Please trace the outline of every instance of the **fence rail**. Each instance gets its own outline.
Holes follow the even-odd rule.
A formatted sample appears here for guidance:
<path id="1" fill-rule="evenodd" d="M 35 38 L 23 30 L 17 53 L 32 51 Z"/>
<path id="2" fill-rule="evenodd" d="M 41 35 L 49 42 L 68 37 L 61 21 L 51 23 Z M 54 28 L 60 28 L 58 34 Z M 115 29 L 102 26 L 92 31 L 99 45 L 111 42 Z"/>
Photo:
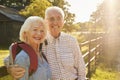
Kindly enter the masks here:
<path id="1" fill-rule="evenodd" d="M 92 73 L 92 71 L 91 66 L 92 65 L 94 65 L 94 67 L 93 66 L 92 68 L 95 68 L 93 70 L 94 72 L 95 70 L 97 65 L 97 61 L 100 53 L 102 53 L 102 41 L 103 37 L 97 37 L 99 38 L 89 40 L 82 43 L 80 45 L 81 51 L 82 49 L 82 47 L 87 46 L 88 46 L 88 48 L 87 52 L 84 53 L 82 57 L 83 57 L 85 61 L 85 65 L 86 65 L 88 71 L 87 72 L 87 77 L 90 78 Z M 92 64 L 90 63 L 94 62 L 94 64 Z M 88 57 L 87 58 L 87 59 L 84 58 Z M 94 44 L 93 45 L 93 43 L 94 43 Z"/>
<path id="2" fill-rule="evenodd" d="M 97 61 L 99 57 L 99 54 L 103 53 L 101 52 L 102 50 L 102 40 L 101 42 L 102 38 L 103 37 L 97 37 L 99 38 L 89 40 L 82 43 L 80 45 L 81 51 L 82 49 L 82 47 L 87 46 L 88 46 L 87 49 L 87 50 L 83 55 L 82 57 L 84 58 L 87 70 L 87 77 L 90 79 L 92 72 L 93 71 L 91 71 L 93 67 L 90 66 L 92 65 L 93 66 L 94 65 L 94 70 L 95 70 L 97 65 Z M 5 76 L 8 75 L 7 70 L 5 66 L 1 66 L 0 69 L 0 78 Z M 93 62 L 94 64 L 91 63 Z"/>

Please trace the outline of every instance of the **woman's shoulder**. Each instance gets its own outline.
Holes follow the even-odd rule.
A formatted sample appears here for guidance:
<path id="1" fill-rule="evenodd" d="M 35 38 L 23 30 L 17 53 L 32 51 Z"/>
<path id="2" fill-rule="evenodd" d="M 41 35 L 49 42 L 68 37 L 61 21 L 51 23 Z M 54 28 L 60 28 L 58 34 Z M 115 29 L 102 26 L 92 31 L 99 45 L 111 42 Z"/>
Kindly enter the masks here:
<path id="1" fill-rule="evenodd" d="M 30 63 L 29 57 L 25 51 L 21 50 L 16 56 L 15 60 L 15 64 L 17 64 L 23 67 L 28 66 Z"/>
<path id="2" fill-rule="evenodd" d="M 24 50 L 21 50 L 16 56 L 16 58 L 20 58 L 25 59 L 29 58 L 29 56 L 27 54 Z"/>

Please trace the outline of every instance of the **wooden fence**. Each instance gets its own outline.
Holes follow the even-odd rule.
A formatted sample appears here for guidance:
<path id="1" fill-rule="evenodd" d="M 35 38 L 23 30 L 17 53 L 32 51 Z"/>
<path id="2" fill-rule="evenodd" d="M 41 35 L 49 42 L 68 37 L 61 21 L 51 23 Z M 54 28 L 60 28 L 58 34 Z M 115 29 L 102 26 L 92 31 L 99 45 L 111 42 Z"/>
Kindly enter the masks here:
<path id="1" fill-rule="evenodd" d="M 103 37 L 97 37 L 99 38 L 89 40 L 82 43 L 80 45 L 81 51 L 82 49 L 82 47 L 87 47 L 87 49 L 85 53 L 84 51 L 83 57 L 85 61 L 85 63 L 87 70 L 87 78 L 89 78 L 89 80 L 90 80 L 91 76 L 91 75 L 96 69 L 98 62 L 97 64 L 98 60 L 98 58 L 101 56 L 99 56 L 102 52 L 102 41 Z"/>
<path id="2" fill-rule="evenodd" d="M 84 58 L 87 70 L 87 78 L 89 78 L 89 80 L 90 80 L 91 76 L 91 75 L 95 70 L 97 66 L 98 62 L 97 64 L 99 56 L 102 52 L 102 48 L 103 50 L 102 45 L 102 41 L 103 37 L 98 37 L 95 39 L 91 39 L 80 44 L 80 47 L 83 53 L 83 58 Z M 7 71 L 5 67 L 6 66 L 2 66 L 1 68 L 0 66 L 0 78 L 5 76 L 8 75 Z M 85 49 L 87 50 L 82 50 Z"/>

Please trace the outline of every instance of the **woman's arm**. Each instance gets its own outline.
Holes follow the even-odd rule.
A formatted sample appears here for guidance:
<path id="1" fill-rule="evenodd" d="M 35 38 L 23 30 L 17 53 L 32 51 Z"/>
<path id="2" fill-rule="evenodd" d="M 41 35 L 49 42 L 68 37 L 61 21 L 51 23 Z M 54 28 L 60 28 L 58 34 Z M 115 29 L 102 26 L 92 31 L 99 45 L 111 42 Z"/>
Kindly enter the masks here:
<path id="1" fill-rule="evenodd" d="M 11 63 L 10 59 L 10 55 L 8 56 L 4 59 L 4 64 L 7 68 L 8 73 L 13 77 L 17 79 L 21 77 L 25 74 L 25 69 L 24 69 L 21 67 L 17 65 L 13 65 L 9 64 Z"/>
<path id="2" fill-rule="evenodd" d="M 29 60 L 29 56 L 23 51 L 22 51 L 16 56 L 14 64 L 17 64 L 18 65 L 25 70 L 25 74 L 20 78 L 18 79 L 21 80 L 28 80 L 29 74 L 29 70 L 28 72 L 30 63 Z M 17 74 L 15 75 L 20 77 L 19 74 Z M 21 73 L 20 72 L 20 74 L 21 74 Z"/>

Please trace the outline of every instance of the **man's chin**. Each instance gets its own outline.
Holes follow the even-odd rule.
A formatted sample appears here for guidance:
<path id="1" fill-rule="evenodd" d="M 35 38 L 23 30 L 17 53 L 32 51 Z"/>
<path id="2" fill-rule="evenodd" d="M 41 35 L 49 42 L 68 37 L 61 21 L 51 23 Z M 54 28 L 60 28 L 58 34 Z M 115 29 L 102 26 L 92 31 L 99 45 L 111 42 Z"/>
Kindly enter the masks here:
<path id="1" fill-rule="evenodd" d="M 54 37 L 58 37 L 59 35 L 59 33 L 54 33 L 53 35 Z"/>

